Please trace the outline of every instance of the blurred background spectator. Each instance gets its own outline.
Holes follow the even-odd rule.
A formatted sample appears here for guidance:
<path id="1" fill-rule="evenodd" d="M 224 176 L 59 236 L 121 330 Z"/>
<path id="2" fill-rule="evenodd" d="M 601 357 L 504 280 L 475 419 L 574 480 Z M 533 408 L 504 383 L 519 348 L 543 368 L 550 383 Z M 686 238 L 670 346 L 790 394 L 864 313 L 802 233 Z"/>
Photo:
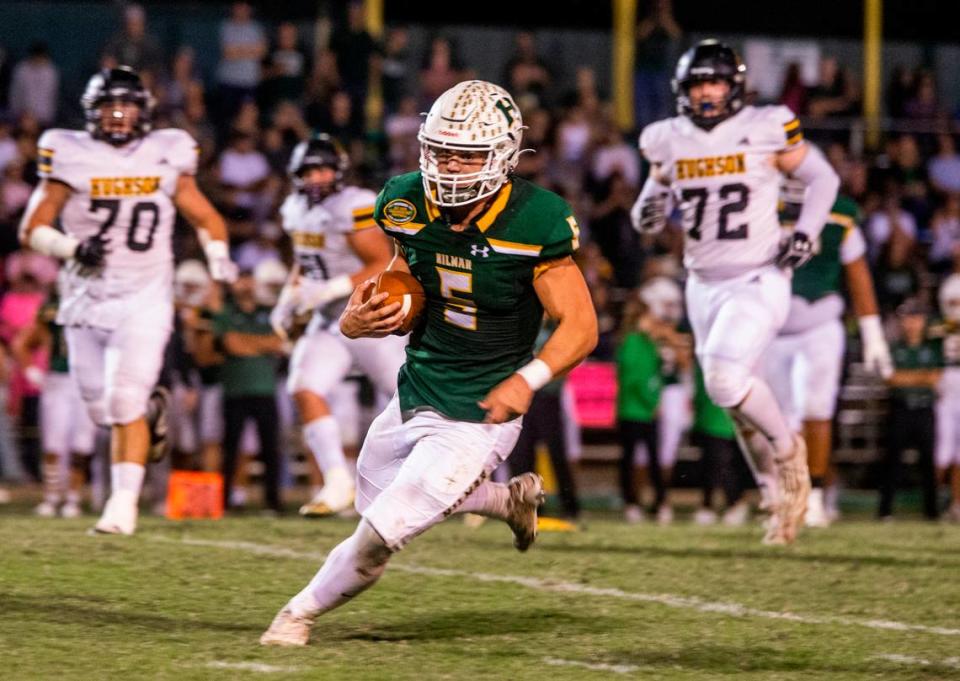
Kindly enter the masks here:
<path id="1" fill-rule="evenodd" d="M 109 41 L 103 51 L 103 66 L 128 65 L 139 71 L 147 71 L 154 78 L 161 76 L 164 66 L 165 58 L 158 39 L 153 35 L 147 32 L 146 15 L 144 8 L 138 4 L 130 4 L 123 9 L 123 26 Z"/>
<path id="2" fill-rule="evenodd" d="M 26 58 L 18 63 L 13 70 L 9 96 L 9 108 L 11 115 L 17 118 L 27 115 L 32 116 L 41 126 L 50 126 L 56 119 L 58 111 L 59 87 L 59 71 L 52 61 L 46 43 L 38 42 L 32 45 Z"/>
<path id="3" fill-rule="evenodd" d="M 261 24 L 253 19 L 253 7 L 247 2 L 239 1 L 232 5 L 230 17 L 221 24 L 220 31 L 221 60 L 217 70 L 219 89 L 218 98 L 220 106 L 219 111 L 221 117 L 226 118 L 236 111 L 244 100 L 253 97 L 261 78 L 261 63 L 267 52 L 267 44 L 265 32 Z"/>

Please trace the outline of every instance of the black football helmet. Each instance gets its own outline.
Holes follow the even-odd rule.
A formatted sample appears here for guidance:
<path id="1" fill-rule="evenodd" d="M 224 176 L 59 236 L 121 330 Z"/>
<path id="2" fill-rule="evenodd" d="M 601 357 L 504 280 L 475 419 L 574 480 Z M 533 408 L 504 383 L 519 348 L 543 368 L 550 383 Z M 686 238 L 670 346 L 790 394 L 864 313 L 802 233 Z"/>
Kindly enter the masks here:
<path id="1" fill-rule="evenodd" d="M 81 97 L 80 102 L 85 114 L 86 128 L 93 137 L 118 146 L 143 136 L 150 131 L 155 101 L 152 95 L 144 85 L 138 73 L 128 66 L 122 66 L 115 68 L 104 68 L 90 78 Z M 115 100 L 134 103 L 140 108 L 136 123 L 130 132 L 106 131 L 102 124 L 100 108 L 102 104 Z"/>
<path id="2" fill-rule="evenodd" d="M 736 52 L 726 44 L 711 39 L 701 41 L 685 52 L 678 61 L 674 78 L 671 83 L 676 99 L 678 114 L 690 118 L 697 126 L 708 130 L 738 112 L 744 106 L 746 91 L 746 67 Z M 722 110 L 717 114 L 706 116 L 702 105 L 699 110 L 694 110 L 689 97 L 689 88 L 693 83 L 712 80 L 723 80 L 729 83 L 730 89 Z M 705 105 L 712 108 L 711 102 Z"/>
<path id="3" fill-rule="evenodd" d="M 307 196 L 311 203 L 317 203 L 333 193 L 342 189 L 344 177 L 349 169 L 349 157 L 341 144 L 326 133 L 314 134 L 309 140 L 300 142 L 293 150 L 288 165 L 288 173 L 295 187 Z M 308 169 L 327 167 L 334 169 L 336 173 L 334 183 L 321 185 L 304 182 L 303 175 Z"/>

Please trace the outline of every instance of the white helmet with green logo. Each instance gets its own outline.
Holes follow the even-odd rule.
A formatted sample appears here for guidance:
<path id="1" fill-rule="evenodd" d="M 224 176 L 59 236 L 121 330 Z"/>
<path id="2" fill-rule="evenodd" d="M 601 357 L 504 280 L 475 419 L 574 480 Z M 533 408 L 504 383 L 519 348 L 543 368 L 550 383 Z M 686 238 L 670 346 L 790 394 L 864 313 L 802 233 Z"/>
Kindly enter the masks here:
<path id="1" fill-rule="evenodd" d="M 494 194 L 503 184 L 517 165 L 523 128 L 520 112 L 509 92 L 487 81 L 472 80 L 459 83 L 442 94 L 434 103 L 421 126 L 418 137 L 421 144 L 420 167 L 425 191 L 438 206 L 447 207 L 466 205 Z M 445 151 L 482 152 L 487 155 L 480 171 L 464 174 L 440 173 L 439 159 Z"/>

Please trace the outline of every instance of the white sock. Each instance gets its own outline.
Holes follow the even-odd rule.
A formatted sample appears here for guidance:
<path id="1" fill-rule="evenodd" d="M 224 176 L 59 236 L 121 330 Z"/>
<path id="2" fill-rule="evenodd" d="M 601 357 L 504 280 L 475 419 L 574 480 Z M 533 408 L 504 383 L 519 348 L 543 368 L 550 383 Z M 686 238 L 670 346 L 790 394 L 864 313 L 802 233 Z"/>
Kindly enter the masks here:
<path id="1" fill-rule="evenodd" d="M 763 434 L 772 444 L 776 459 L 788 458 L 795 449 L 793 434 L 780 409 L 775 397 L 766 382 L 757 377 L 752 377 L 750 389 L 743 401 L 733 410 Z"/>
<path id="2" fill-rule="evenodd" d="M 331 551 L 323 565 L 307 586 L 289 601 L 287 606 L 296 617 L 314 617 L 339 606 L 373 585 L 384 571 L 391 552 L 366 520 L 361 520 L 355 532 Z"/>
<path id="3" fill-rule="evenodd" d="M 510 499 L 509 488 L 506 484 L 485 481 L 472 492 L 456 510 L 457 513 L 473 513 L 502 520 L 506 518 Z"/>
<path id="4" fill-rule="evenodd" d="M 136 463 L 128 462 L 121 462 L 111 464 L 111 494 L 115 496 L 118 492 L 122 492 L 126 496 L 131 496 L 136 500 L 139 498 L 145 475 L 145 466 Z"/>
<path id="5" fill-rule="evenodd" d="M 311 451 L 322 474 L 326 477 L 330 471 L 339 468 L 346 469 L 346 462 L 339 427 L 334 417 L 329 415 L 314 420 L 303 426 L 304 440 Z"/>

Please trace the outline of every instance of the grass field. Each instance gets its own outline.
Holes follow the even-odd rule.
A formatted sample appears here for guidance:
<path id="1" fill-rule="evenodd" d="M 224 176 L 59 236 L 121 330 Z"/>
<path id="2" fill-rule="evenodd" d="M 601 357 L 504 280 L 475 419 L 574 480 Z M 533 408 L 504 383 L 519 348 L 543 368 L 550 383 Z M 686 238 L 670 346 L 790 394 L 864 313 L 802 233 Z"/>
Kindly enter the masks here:
<path id="1" fill-rule="evenodd" d="M 84 536 L 91 521 L 49 521 L 7 511 L 0 515 L 0 678 L 5 679 L 529 679 L 933 679 L 960 678 L 960 528 L 906 521 L 884 526 L 866 521 L 843 523 L 827 531 L 806 534 L 798 546 L 784 550 L 759 546 L 760 529 L 629 526 L 599 519 L 577 534 L 544 534 L 528 555 L 515 553 L 506 527 L 490 522 L 473 531 L 455 519 L 424 535 L 397 557 L 377 587 L 317 623 L 311 645 L 303 649 L 263 649 L 256 641 L 278 608 L 312 576 L 324 553 L 350 532 L 353 523 L 250 518 L 179 524 L 147 518 L 134 538 Z"/>

